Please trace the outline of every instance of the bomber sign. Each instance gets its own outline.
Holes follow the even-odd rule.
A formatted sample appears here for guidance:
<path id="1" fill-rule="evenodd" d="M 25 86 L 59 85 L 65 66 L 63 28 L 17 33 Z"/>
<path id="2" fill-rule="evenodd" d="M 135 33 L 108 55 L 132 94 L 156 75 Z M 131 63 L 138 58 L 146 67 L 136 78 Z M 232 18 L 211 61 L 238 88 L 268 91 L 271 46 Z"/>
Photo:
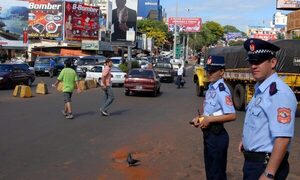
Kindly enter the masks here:
<path id="1" fill-rule="evenodd" d="M 62 10 L 62 2 L 60 1 L 46 1 L 34 0 L 30 0 L 29 5 L 28 30 L 28 34 L 29 38 L 61 38 L 62 36 L 62 25 L 63 21 Z"/>
<path id="2" fill-rule="evenodd" d="M 99 17 L 100 11 L 99 7 L 84 5 L 84 4 L 69 2 L 65 2 L 65 38 L 68 40 L 78 40 L 76 41 L 85 40 L 98 40 L 99 24 Z"/>

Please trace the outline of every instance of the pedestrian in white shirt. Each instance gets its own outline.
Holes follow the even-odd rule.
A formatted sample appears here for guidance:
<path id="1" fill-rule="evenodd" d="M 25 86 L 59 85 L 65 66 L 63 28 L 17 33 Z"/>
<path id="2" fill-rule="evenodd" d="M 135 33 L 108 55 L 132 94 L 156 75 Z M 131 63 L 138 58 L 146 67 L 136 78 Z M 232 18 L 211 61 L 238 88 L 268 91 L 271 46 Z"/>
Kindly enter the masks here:
<path id="1" fill-rule="evenodd" d="M 179 89 L 181 85 L 183 88 L 183 84 L 180 82 L 182 82 L 183 72 L 183 68 L 180 63 L 179 65 L 178 63 L 178 68 L 179 66 L 177 73 L 177 81 L 176 82 L 178 90 Z"/>

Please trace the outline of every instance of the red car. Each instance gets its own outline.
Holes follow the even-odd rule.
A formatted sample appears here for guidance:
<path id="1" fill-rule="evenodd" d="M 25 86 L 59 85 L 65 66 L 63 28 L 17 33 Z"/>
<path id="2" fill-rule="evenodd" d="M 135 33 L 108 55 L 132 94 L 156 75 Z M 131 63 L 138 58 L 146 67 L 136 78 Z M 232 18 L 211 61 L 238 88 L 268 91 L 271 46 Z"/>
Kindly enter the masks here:
<path id="1" fill-rule="evenodd" d="M 160 86 L 161 86 L 160 82 L 159 77 L 155 72 L 153 69 L 131 69 L 127 75 L 126 75 L 124 84 L 125 90 L 125 94 L 126 96 L 130 95 L 131 92 L 151 92 L 153 96 L 158 96 L 156 95 L 160 93 Z"/>

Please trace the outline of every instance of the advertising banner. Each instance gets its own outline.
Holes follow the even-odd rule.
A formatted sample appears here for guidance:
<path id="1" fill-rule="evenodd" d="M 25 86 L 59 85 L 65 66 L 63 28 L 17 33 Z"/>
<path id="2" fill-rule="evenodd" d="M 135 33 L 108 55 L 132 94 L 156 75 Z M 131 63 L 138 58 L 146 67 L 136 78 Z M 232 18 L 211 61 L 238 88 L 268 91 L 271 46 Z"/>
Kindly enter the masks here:
<path id="1" fill-rule="evenodd" d="M 65 2 L 65 39 L 70 40 L 84 40 L 82 39 L 91 40 L 98 40 L 99 29 L 99 25 L 100 7 L 90 6 L 79 3 L 69 2 Z"/>
<path id="2" fill-rule="evenodd" d="M 261 39 L 267 41 L 274 40 L 278 39 L 277 38 L 276 34 L 263 34 L 257 33 L 252 35 L 253 37 L 251 38 L 256 38 Z"/>
<path id="3" fill-rule="evenodd" d="M 156 11 L 158 13 L 159 8 L 160 4 L 160 1 L 158 0 L 139 0 L 138 3 L 138 16 L 140 17 L 147 18 L 151 10 L 152 11 Z"/>
<path id="4" fill-rule="evenodd" d="M 226 35 L 226 39 L 227 41 L 236 40 L 237 38 L 241 38 L 242 37 L 242 33 L 240 32 L 228 32 Z"/>
<path id="5" fill-rule="evenodd" d="M 125 1 L 121 0 L 112 0 L 112 23 L 111 30 L 112 32 L 111 37 L 111 41 L 115 42 L 116 41 L 122 42 L 127 41 L 126 36 L 126 32 L 129 31 L 135 31 L 136 33 L 137 10 L 137 6 L 138 2 L 137 0 L 129 0 Z"/>
<path id="6" fill-rule="evenodd" d="M 28 8 L 29 6 L 28 30 L 28 34 L 29 38 L 61 38 L 62 36 L 62 27 L 63 19 L 62 12 L 63 8 L 62 7 L 63 5 L 61 1 L 38 0 L 30 0 Z"/>
<path id="7" fill-rule="evenodd" d="M 26 37 L 26 32 L 28 25 L 28 2 L 19 0 L 13 0 L 7 1 L 1 0 L 0 3 L 0 45 L 2 46 L 19 47 L 25 46 L 26 42 L 27 44 L 27 39 L 23 42 L 24 35 L 22 34 L 25 34 L 25 39 Z"/>
<path id="8" fill-rule="evenodd" d="M 201 26 L 202 22 L 201 18 L 186 18 L 180 17 L 176 18 L 174 17 L 170 17 L 168 20 L 168 30 L 172 32 L 174 32 L 175 28 L 175 24 L 176 22 L 177 32 L 199 32 L 201 30 Z"/>
<path id="9" fill-rule="evenodd" d="M 277 1 L 276 5 L 277 9 L 286 10 L 296 10 L 300 9 L 300 0 L 277 0 Z"/>
<path id="10" fill-rule="evenodd" d="M 99 50 L 99 41 L 95 40 L 82 40 L 81 49 L 84 50 Z"/>

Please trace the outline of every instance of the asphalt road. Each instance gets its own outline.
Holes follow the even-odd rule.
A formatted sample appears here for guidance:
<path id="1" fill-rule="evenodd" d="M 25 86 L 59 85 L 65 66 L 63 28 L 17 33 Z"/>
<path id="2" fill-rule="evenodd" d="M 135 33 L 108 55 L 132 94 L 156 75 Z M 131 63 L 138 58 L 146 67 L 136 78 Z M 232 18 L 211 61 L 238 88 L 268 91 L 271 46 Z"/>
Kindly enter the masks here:
<path id="1" fill-rule="evenodd" d="M 18 180 L 53 179 L 57 180 L 78 179 L 82 180 L 124 179 L 205 179 L 203 157 L 202 130 L 191 127 L 188 123 L 197 113 L 199 103 L 204 99 L 195 96 L 195 88 L 191 78 L 191 73 L 189 69 L 186 79 L 186 86 L 182 89 L 177 89 L 174 84 L 163 83 L 160 96 L 156 97 L 142 95 L 126 97 L 123 88 L 114 88 L 116 98 L 110 110 L 111 116 L 107 117 L 100 116 L 99 109 L 103 95 L 100 88 L 87 90 L 80 94 L 74 93 L 73 100 L 73 111 L 75 119 L 67 121 L 61 113 L 63 106 L 63 95 L 50 86 L 55 80 L 48 77 L 38 77 L 32 87 L 34 97 L 25 99 L 12 97 L 12 90 L 0 90 L 0 180 Z M 230 143 L 228 155 L 228 179 L 238 180 L 242 179 L 242 170 L 243 156 L 238 151 L 238 144 L 241 138 L 244 112 L 238 112 L 238 120 L 225 125 L 230 137 Z M 298 169 L 300 165 L 300 127 L 299 118 L 297 118 L 290 159 L 291 170 L 288 179 L 295 180 L 300 178 L 300 173 Z M 47 83 L 51 94 L 45 95 L 38 95 L 34 93 L 36 83 L 42 80 Z M 130 151 L 134 158 L 141 160 L 140 166 L 128 167 L 124 160 Z"/>

